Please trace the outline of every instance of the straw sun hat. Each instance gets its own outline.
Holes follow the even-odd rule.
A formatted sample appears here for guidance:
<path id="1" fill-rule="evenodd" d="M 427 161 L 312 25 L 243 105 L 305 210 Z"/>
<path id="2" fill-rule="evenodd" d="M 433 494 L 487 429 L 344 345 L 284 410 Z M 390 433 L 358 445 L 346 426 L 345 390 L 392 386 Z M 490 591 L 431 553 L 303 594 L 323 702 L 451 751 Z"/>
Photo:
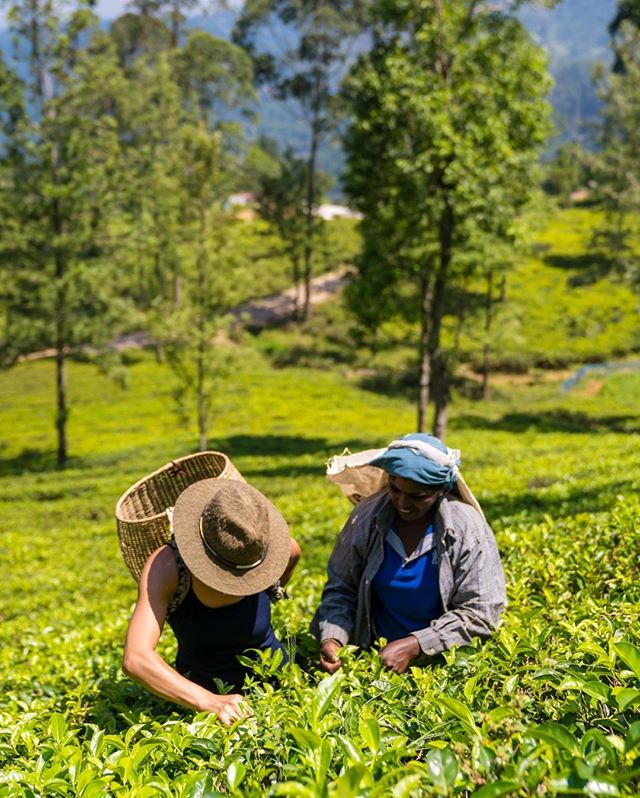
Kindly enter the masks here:
<path id="1" fill-rule="evenodd" d="M 290 555 L 290 533 L 285 520 L 271 502 L 256 489 L 246 483 L 227 479 L 211 478 L 199 481 L 188 487 L 178 496 L 173 510 L 172 527 L 177 547 L 187 567 L 195 577 L 207 585 L 229 595 L 242 596 L 260 592 L 275 583 L 285 571 Z"/>

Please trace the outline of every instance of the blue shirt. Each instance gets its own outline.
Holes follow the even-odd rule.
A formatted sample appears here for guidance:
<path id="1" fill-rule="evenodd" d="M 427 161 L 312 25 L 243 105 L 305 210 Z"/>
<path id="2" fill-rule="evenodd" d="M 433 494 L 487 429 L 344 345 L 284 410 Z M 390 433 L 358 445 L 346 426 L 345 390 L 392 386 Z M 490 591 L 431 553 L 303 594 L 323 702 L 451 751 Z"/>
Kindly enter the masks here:
<path id="1" fill-rule="evenodd" d="M 412 632 L 429 626 L 430 622 L 443 614 L 443 609 L 438 579 L 438 569 L 433 525 L 429 525 L 417 547 L 411 555 L 407 555 L 402 542 L 393 526 L 389 528 L 384 541 L 384 561 L 372 581 L 372 618 L 376 635 L 391 641 L 407 636 Z"/>

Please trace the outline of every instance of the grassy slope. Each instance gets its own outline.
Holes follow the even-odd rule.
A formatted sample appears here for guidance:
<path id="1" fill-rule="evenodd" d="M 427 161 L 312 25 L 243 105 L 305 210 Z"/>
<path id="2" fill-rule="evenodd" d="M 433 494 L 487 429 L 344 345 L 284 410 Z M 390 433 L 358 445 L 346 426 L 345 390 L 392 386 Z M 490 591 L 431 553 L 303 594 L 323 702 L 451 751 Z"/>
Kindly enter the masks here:
<path id="1" fill-rule="evenodd" d="M 557 721 L 579 742 L 588 728 L 604 728 L 619 750 L 583 767 L 615 782 L 636 756 L 623 750 L 640 696 L 637 682 L 607 644 L 623 637 L 640 643 L 635 622 L 639 600 L 637 577 L 640 465 L 637 375 L 614 375 L 595 397 L 588 382 L 566 397 L 554 381 L 501 387 L 502 399 L 486 404 L 456 403 L 449 442 L 463 449 L 465 474 L 496 528 L 508 575 L 510 607 L 500 634 L 483 648 L 462 651 L 445 663 L 402 678 L 379 672 L 375 657 L 365 654 L 350 663 L 325 715 L 315 673 L 289 669 L 277 702 L 257 687 L 249 688 L 257 720 L 227 732 L 208 719 L 174 711 L 119 675 L 120 647 L 135 588 L 119 556 L 112 512 L 117 497 L 133 480 L 193 447 L 194 432 L 176 427 L 170 398 L 171 380 L 165 369 L 145 357 L 132 368 L 130 389 L 122 391 L 87 365 L 71 366 L 71 467 L 60 473 L 53 468 L 52 363 L 37 361 L 0 375 L 0 507 L 3 517 L 0 646 L 0 773 L 0 795 L 79 794 L 78 773 L 87 780 L 86 795 L 98 795 L 105 783 L 113 795 L 195 795 L 198 782 L 228 791 L 227 767 L 238 757 L 250 767 L 240 794 L 262 796 L 269 784 L 318 778 L 317 743 L 288 730 L 313 728 L 329 740 L 327 777 L 336 785 L 340 768 L 356 767 L 357 754 L 338 735 L 367 751 L 356 794 L 366 794 L 368 778 L 417 778 L 408 795 L 434 795 L 434 757 L 444 757 L 454 777 L 443 795 L 501 778 L 515 780 L 525 796 L 569 773 L 589 757 L 568 747 L 535 745 L 531 730 L 540 722 Z M 306 626 L 320 593 L 326 556 L 349 507 L 323 477 L 323 463 L 330 453 L 382 444 L 413 426 L 413 407 L 407 402 L 359 390 L 334 373 L 295 369 L 271 370 L 258 354 L 247 351 L 232 385 L 221 394 L 211 445 L 228 453 L 244 475 L 277 503 L 303 545 L 304 559 L 291 587 L 293 599 L 275 607 L 275 625 L 305 662 L 316 654 Z M 466 719 L 437 702 L 444 694 L 467 705 L 480 738 Z M 375 723 L 380 724 L 387 758 L 375 754 Z M 621 794 L 634 795 L 638 782 L 631 777 Z M 171 657 L 174 644 L 167 633 L 162 650 Z M 623 687 L 630 690 L 628 710 L 618 696 Z"/>
<path id="2" fill-rule="evenodd" d="M 541 227 L 535 238 L 534 254 L 523 259 L 508 275 L 506 304 L 494 306 L 491 361 L 494 369 L 525 371 L 533 367 L 558 368 L 577 363 L 606 361 L 631 355 L 640 349 L 639 299 L 624 282 L 607 273 L 607 265 L 591 246 L 591 237 L 599 219 L 598 212 L 588 208 L 574 208 L 553 213 Z M 383 382 L 397 381 L 405 373 L 408 381 L 414 380 L 418 334 L 418 326 L 381 318 L 377 333 L 378 351 L 354 348 L 351 332 L 352 323 L 336 302 L 317 309 L 315 319 L 292 337 L 289 331 L 275 330 L 262 333 L 259 343 L 263 350 L 272 354 L 276 362 L 318 365 L 323 362 L 344 362 L 360 368 L 373 368 L 384 374 Z M 482 358 L 484 319 L 483 283 L 468 286 L 478 292 L 475 298 L 476 312 L 468 311 L 460 340 L 459 360 L 478 368 Z M 457 325 L 456 317 L 444 316 L 444 339 L 446 346 L 452 347 Z"/>
<path id="3" fill-rule="evenodd" d="M 592 250 L 590 239 L 599 216 L 589 209 L 571 209 L 560 213 L 538 238 L 543 248 L 539 257 L 528 260 L 517 270 L 513 280 L 512 298 L 522 309 L 522 333 L 526 336 L 528 349 L 535 361 L 552 365 L 574 362 L 603 361 L 632 351 L 640 345 L 638 317 L 638 299 L 624 283 L 606 278 L 601 260 Z"/>

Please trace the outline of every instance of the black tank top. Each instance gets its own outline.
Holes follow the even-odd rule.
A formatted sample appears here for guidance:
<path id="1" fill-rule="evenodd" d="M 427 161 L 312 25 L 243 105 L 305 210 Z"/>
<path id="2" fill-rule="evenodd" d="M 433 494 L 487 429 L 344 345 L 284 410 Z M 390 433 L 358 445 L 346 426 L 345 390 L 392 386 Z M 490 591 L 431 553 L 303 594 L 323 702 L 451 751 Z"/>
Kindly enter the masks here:
<path id="1" fill-rule="evenodd" d="M 168 615 L 167 620 L 175 635 L 178 642 L 176 669 L 192 681 L 216 693 L 217 691 L 212 679 L 219 678 L 236 690 L 240 690 L 247 671 L 236 659 L 239 654 L 253 655 L 248 649 L 280 649 L 283 653 L 283 663 L 288 659 L 285 649 L 275 635 L 271 626 L 270 602 L 266 592 L 250 595 L 233 604 L 217 608 L 209 608 L 201 602 L 190 587 L 185 597 L 176 609 Z"/>

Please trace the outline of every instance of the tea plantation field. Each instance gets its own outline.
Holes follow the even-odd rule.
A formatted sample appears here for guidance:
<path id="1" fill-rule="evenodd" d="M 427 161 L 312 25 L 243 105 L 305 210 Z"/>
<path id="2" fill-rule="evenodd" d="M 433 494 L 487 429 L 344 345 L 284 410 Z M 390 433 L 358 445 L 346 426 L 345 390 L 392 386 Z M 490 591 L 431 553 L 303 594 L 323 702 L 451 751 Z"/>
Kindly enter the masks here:
<path id="1" fill-rule="evenodd" d="M 303 547 L 303 558 L 291 584 L 291 598 L 275 606 L 275 627 L 296 657 L 277 690 L 253 681 L 245 688 L 254 716 L 225 729 L 211 716 L 185 711 L 154 698 L 120 673 L 121 645 L 136 589 L 119 555 L 113 512 L 118 495 L 142 475 L 193 449 L 194 431 L 176 426 L 167 371 L 143 355 L 131 368 L 129 389 L 120 389 L 85 363 L 71 367 L 70 466 L 60 473 L 54 466 L 52 363 L 37 361 L 0 374 L 0 565 L 0 796 L 111 796 L 125 798 L 289 795 L 304 798 L 348 798 L 352 796 L 631 796 L 640 794 L 640 408 L 640 376 L 621 373 L 562 395 L 557 381 L 502 387 L 492 404 L 455 403 L 447 442 L 463 451 L 463 472 L 495 528 L 508 579 L 509 607 L 499 632 L 488 644 L 455 650 L 431 665 L 399 676 L 382 668 L 376 653 L 349 651 L 343 671 L 329 678 L 314 667 L 318 650 L 306 627 L 320 596 L 326 558 L 350 506 L 324 478 L 324 462 L 332 453 L 380 445 L 414 427 L 414 409 L 409 403 L 356 388 L 335 373 L 272 368 L 249 350 L 232 382 L 219 397 L 210 447 L 227 452 L 243 474 L 278 505 Z M 175 645 L 166 631 L 162 654 L 171 658 Z M 278 665 L 265 659 L 255 669 L 267 673 Z"/>

